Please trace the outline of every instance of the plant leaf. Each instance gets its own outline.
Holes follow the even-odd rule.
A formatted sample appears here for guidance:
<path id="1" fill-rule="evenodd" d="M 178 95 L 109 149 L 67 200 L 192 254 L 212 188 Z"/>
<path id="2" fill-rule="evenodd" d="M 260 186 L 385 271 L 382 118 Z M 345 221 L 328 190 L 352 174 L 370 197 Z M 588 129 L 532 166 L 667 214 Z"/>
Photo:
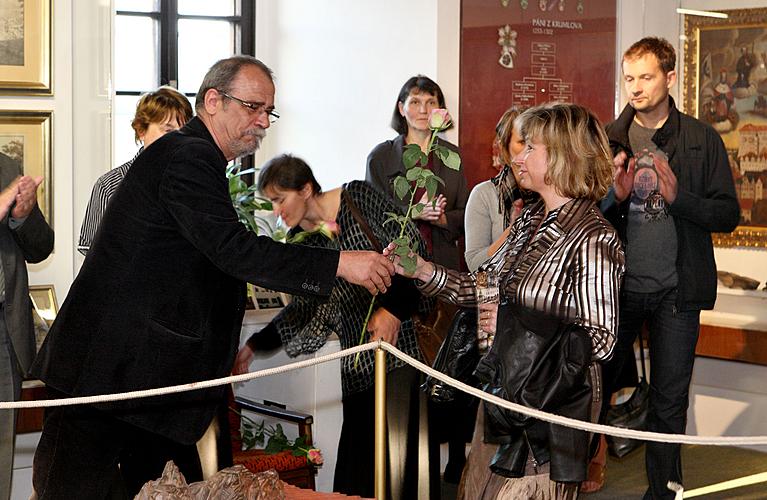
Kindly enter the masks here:
<path id="1" fill-rule="evenodd" d="M 411 210 L 412 217 L 418 217 L 422 212 L 425 207 L 423 203 L 419 203 L 415 205 L 414 204 L 412 211 Z"/>
<path id="2" fill-rule="evenodd" d="M 455 170 L 459 170 L 461 165 L 461 160 L 460 156 L 457 152 L 448 149 L 448 156 L 442 160 L 445 165 L 449 168 Z"/>
<path id="3" fill-rule="evenodd" d="M 422 153 L 419 145 L 415 144 L 409 144 L 404 147 L 403 153 L 403 162 L 407 170 L 414 167 L 419 161 Z"/>
<path id="4" fill-rule="evenodd" d="M 411 182 L 416 180 L 417 179 L 421 176 L 421 173 L 424 169 L 420 167 L 414 167 L 412 168 L 407 170 L 406 173 L 406 179 Z"/>
<path id="5" fill-rule="evenodd" d="M 426 180 L 426 186 L 425 186 L 427 194 L 428 199 L 435 200 L 435 196 L 437 191 L 440 179 L 436 176 L 433 176 Z"/>
<path id="6" fill-rule="evenodd" d="M 411 275 L 415 273 L 417 264 L 417 258 L 413 255 L 406 255 L 400 257 L 400 264 L 407 275 Z"/>
<path id="7" fill-rule="evenodd" d="M 428 163 L 428 158 L 427 154 L 421 151 L 420 154 L 420 164 L 425 168 Z"/>
<path id="8" fill-rule="evenodd" d="M 410 186 L 408 182 L 405 177 L 399 176 L 394 180 L 394 189 L 395 193 L 399 199 L 404 199 L 406 195 L 410 192 Z"/>

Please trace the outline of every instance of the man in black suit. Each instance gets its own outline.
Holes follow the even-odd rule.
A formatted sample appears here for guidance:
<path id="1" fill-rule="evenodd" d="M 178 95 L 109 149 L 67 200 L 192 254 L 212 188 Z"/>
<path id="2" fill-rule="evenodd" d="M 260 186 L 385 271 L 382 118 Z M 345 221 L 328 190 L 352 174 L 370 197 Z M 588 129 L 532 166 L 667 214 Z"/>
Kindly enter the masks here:
<path id="1" fill-rule="evenodd" d="M 197 116 L 179 131 L 164 135 L 139 155 L 107 209 L 90 250 L 33 366 L 33 373 L 63 397 L 123 392 L 223 377 L 230 373 L 237 348 L 244 309 L 246 281 L 290 294 L 329 296 L 336 276 L 367 287 L 373 293 L 388 288 L 393 267 L 389 261 L 375 252 L 342 252 L 277 243 L 249 232 L 238 220 L 229 196 L 225 168 L 228 161 L 256 150 L 274 116 L 274 85 L 270 69 L 250 56 L 237 56 L 217 62 L 205 77 L 196 98 Z M 146 481 L 160 476 L 164 462 L 173 455 L 172 446 L 193 444 L 202 436 L 223 396 L 222 386 L 166 396 L 107 404 L 55 408 L 48 412 L 33 466 L 33 485 L 39 498 L 105 498 L 122 485 L 120 460 L 129 454 L 131 463 L 144 462 Z M 151 451 L 133 444 L 154 441 Z"/>
<path id="2" fill-rule="evenodd" d="M 0 152 L 0 239 L 0 401 L 14 401 L 20 398 L 22 380 L 26 375 L 35 353 L 35 338 L 26 264 L 39 262 L 47 258 L 53 249 L 54 235 L 37 205 L 36 190 L 43 178 L 32 179 L 28 176 L 19 177 L 21 173 L 21 164 L 15 159 Z M 0 409 L 0 500 L 10 499 L 15 440 L 15 411 Z"/>

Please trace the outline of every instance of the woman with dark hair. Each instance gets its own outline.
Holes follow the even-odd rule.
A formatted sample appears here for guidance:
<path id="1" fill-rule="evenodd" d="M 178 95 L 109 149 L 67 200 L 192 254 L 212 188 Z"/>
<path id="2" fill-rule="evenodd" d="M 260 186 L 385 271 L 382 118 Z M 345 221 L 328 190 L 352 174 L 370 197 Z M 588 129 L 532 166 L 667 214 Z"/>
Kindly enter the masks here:
<path id="1" fill-rule="evenodd" d="M 373 149 L 367 159 L 366 180 L 393 200 L 403 214 L 407 209 L 409 199 L 401 200 L 394 194 L 393 183 L 395 178 L 405 174 L 406 169 L 403 160 L 403 151 L 406 145 L 418 144 L 422 151 L 426 151 L 431 135 L 428 124 L 431 111 L 446 107 L 444 95 L 438 84 L 424 75 L 417 75 L 407 80 L 400 90 L 392 114 L 391 126 L 399 135 L 393 139 L 382 142 Z M 433 200 L 428 200 L 425 188 L 416 189 L 415 198 L 426 205 L 424 209 L 416 218 L 416 224 L 426 244 L 427 251 L 434 261 L 450 269 L 458 270 L 463 268 L 463 256 L 459 243 L 464 235 L 464 215 L 469 192 L 462 168 L 458 171 L 448 168 L 436 155 L 430 154 L 427 167 L 444 181 L 444 185 L 440 185 Z M 458 405 L 454 403 L 436 405 L 430 401 L 430 428 L 433 448 L 437 448 L 440 442 L 450 441 L 450 457 L 445 470 L 445 481 L 457 483 L 465 462 L 465 442 L 470 441 L 474 415 L 473 406 Z M 457 309 L 453 305 L 439 304 L 439 315 L 448 318 L 452 318 Z M 458 152 L 458 147 L 438 137 L 437 143 Z"/>
<path id="2" fill-rule="evenodd" d="M 508 239 L 483 267 L 499 274 L 501 302 L 498 308 L 479 307 L 480 329 L 496 336 L 489 352 L 481 359 L 476 371 L 486 390 L 514 402 L 584 421 L 597 419 L 601 405 L 601 374 L 599 362 L 611 357 L 617 332 L 619 284 L 625 267 L 623 250 L 617 232 L 602 216 L 596 204 L 607 193 L 612 181 L 612 157 L 602 123 L 588 109 L 572 104 L 550 104 L 528 109 L 516 119 L 526 147 L 513 159 L 519 166 L 519 186 L 540 194 L 540 200 L 524 208 L 512 226 Z M 577 498 L 579 483 L 585 479 L 589 456 L 588 433 L 525 417 L 491 404 L 484 404 L 484 441 L 500 444 L 497 452 L 463 492 L 467 499 L 513 499 L 526 498 L 568 500 Z M 475 305 L 479 273 L 458 273 L 418 257 L 414 276 L 422 293 L 466 306 Z M 383 255 L 392 254 L 395 245 L 390 243 Z M 398 274 L 405 271 L 397 265 Z"/>
<path id="3" fill-rule="evenodd" d="M 403 212 L 407 209 L 408 201 L 397 198 L 393 189 L 393 180 L 400 175 L 405 175 L 405 166 L 402 159 L 404 147 L 409 144 L 418 144 L 424 152 L 432 135 L 427 123 L 432 110 L 446 107 L 443 92 L 435 82 L 426 76 L 418 75 L 407 80 L 399 92 L 392 116 L 391 126 L 399 135 L 376 146 L 369 155 L 367 161 L 366 180 L 379 190 L 389 195 Z M 429 203 L 416 219 L 429 251 L 435 261 L 452 269 L 460 269 L 461 257 L 457 242 L 463 236 L 464 222 L 464 211 L 469 192 L 462 170 L 456 171 L 446 167 L 438 157 L 430 155 L 428 167 L 446 183 L 437 190 L 436 204 Z M 438 138 L 438 143 L 458 152 L 456 145 Z M 425 190 L 416 191 L 416 198 L 427 203 Z"/>
<path id="4" fill-rule="evenodd" d="M 272 201 L 274 211 L 294 233 L 302 230 L 312 231 L 329 222 L 337 222 L 338 234 L 332 240 L 316 232 L 303 240 L 302 244 L 345 250 L 381 250 L 383 245 L 399 236 L 399 224 L 385 224 L 386 212 L 397 211 L 391 200 L 364 181 L 354 181 L 329 191 L 322 191 L 309 166 L 301 159 L 286 154 L 270 160 L 261 170 L 258 185 L 260 191 Z M 233 373 L 247 373 L 255 350 L 270 350 L 282 345 L 290 357 L 314 352 L 324 345 L 329 335 L 336 333 L 343 349 L 359 345 L 361 329 L 372 298 L 366 289 L 338 279 L 328 301 L 297 296 L 262 330 L 253 334 L 237 355 Z M 426 428 L 425 394 L 420 390 L 419 371 L 390 355 L 387 360 L 388 491 L 391 499 L 430 498 L 422 493 L 429 490 L 432 498 L 439 498 L 439 476 L 429 474 L 429 457 L 425 446 L 419 446 L 419 428 Z M 374 497 L 374 353 L 366 350 L 356 361 L 354 356 L 343 358 L 341 364 L 343 419 L 334 479 L 334 491 L 365 497 Z M 395 277 L 388 292 L 377 297 L 375 309 L 367 326 L 368 341 L 381 338 L 416 359 L 422 359 L 415 337 L 412 315 L 420 306 L 425 310 L 432 302 L 421 298 L 411 280 Z M 423 243 L 415 227 L 410 223 L 405 232 L 424 256 Z"/>

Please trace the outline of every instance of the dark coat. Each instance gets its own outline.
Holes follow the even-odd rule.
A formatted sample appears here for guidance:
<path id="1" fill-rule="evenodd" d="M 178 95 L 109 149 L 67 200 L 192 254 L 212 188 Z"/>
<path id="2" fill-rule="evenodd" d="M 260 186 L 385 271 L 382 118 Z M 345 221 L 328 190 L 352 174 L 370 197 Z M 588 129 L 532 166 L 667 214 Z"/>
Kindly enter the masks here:
<path id="1" fill-rule="evenodd" d="M 201 120 L 194 118 L 180 131 L 165 135 L 139 155 L 108 206 L 90 250 L 33 367 L 33 373 L 50 386 L 68 395 L 79 396 L 137 390 L 223 377 L 229 375 L 239 342 L 246 292 L 245 281 L 292 294 L 329 295 L 334 284 L 339 256 L 337 251 L 282 244 L 249 232 L 238 220 L 230 198 L 225 170 L 227 161 Z M 187 445 L 198 440 L 211 420 L 224 389 L 220 387 L 149 399 L 134 400 L 103 407 L 115 409 L 115 417 Z"/>
<path id="2" fill-rule="evenodd" d="M 586 329 L 549 315 L 513 304 L 499 307 L 497 324 L 500 328 L 489 353 L 480 360 L 475 374 L 485 385 L 485 391 L 517 404 L 588 422 L 593 392 L 588 370 L 591 363 L 591 341 Z M 574 482 L 585 480 L 588 460 L 589 437 L 586 432 L 542 421 L 490 404 L 485 404 L 485 440 L 501 444 L 490 466 L 494 473 L 508 477 L 523 477 L 529 451 L 537 464 L 550 463 L 550 476 L 553 481 Z"/>
<path id="3" fill-rule="evenodd" d="M 740 209 L 726 151 L 721 138 L 712 127 L 677 110 L 673 100 L 670 96 L 670 115 L 661 128 L 657 130 L 651 140 L 668 156 L 670 166 L 678 180 L 678 193 L 674 202 L 668 207 L 675 224 L 678 243 L 676 264 L 678 279 L 677 310 L 713 309 L 716 298 L 717 276 L 711 236 L 711 232 L 730 232 L 737 227 L 740 217 Z M 625 151 L 632 157 L 628 136 L 628 131 L 636 111 L 628 104 L 616 121 L 608 124 L 606 128 L 613 154 Z M 615 226 L 625 246 L 630 197 L 618 204 L 611 191 L 601 205 L 604 216 Z"/>
<path id="4" fill-rule="evenodd" d="M 16 356 L 24 373 L 29 369 L 35 354 L 35 339 L 32 315 L 32 307 L 28 289 L 28 278 L 26 264 L 40 262 L 49 256 L 54 246 L 54 233 L 44 218 L 39 208 L 36 206 L 22 225 L 12 230 L 8 225 L 8 218 L 10 214 L 0 221 L 0 258 L 3 268 L 5 287 L 5 321 Z M 21 172 L 20 164 L 0 152 L 0 191 L 10 184 Z"/>
<path id="5" fill-rule="evenodd" d="M 452 269 L 459 270 L 463 252 L 458 246 L 458 241 L 464 234 L 464 214 L 469 192 L 463 170 L 454 170 L 449 168 L 436 156 L 432 155 L 433 166 L 432 171 L 445 182 L 444 187 L 441 183 L 436 193 L 445 195 L 447 202 L 445 214 L 448 223 L 445 227 L 432 225 L 432 237 L 433 261 Z M 398 207 L 404 212 L 407 208 L 409 200 L 401 200 L 395 194 L 393 188 L 394 179 L 400 175 L 404 176 L 406 170 L 403 160 L 403 152 L 405 144 L 405 135 L 400 135 L 392 140 L 385 141 L 374 148 L 369 155 L 367 161 L 366 180 L 393 199 Z M 454 145 L 438 138 L 438 144 L 458 152 L 458 148 Z"/>

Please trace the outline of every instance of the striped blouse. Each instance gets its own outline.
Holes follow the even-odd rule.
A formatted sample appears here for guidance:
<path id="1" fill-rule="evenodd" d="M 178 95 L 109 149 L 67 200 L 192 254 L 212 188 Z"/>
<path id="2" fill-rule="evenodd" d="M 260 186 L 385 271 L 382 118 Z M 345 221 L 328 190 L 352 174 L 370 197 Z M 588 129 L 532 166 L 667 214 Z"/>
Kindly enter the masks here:
<path id="1" fill-rule="evenodd" d="M 584 199 L 575 199 L 545 215 L 544 203 L 540 201 L 525 209 L 515 222 L 507 240 L 492 257 L 480 266 L 480 270 L 498 270 L 501 300 L 509 300 L 527 307 L 556 316 L 584 327 L 588 330 L 591 337 L 594 359 L 605 360 L 611 355 L 617 333 L 619 288 L 625 266 L 623 250 L 617 233 L 603 217 L 594 203 Z M 418 286 L 425 295 L 438 295 L 443 300 L 462 305 L 475 305 L 475 273 L 460 273 L 435 265 L 435 273 L 428 282 L 418 282 Z"/>
<path id="2" fill-rule="evenodd" d="M 143 150 L 143 146 L 131 160 L 111 170 L 98 178 L 94 185 L 89 203 L 86 210 L 80 233 L 77 249 L 84 255 L 86 255 L 91 245 L 99 226 L 109 201 L 126 175 L 129 169 L 136 158 Z"/>

